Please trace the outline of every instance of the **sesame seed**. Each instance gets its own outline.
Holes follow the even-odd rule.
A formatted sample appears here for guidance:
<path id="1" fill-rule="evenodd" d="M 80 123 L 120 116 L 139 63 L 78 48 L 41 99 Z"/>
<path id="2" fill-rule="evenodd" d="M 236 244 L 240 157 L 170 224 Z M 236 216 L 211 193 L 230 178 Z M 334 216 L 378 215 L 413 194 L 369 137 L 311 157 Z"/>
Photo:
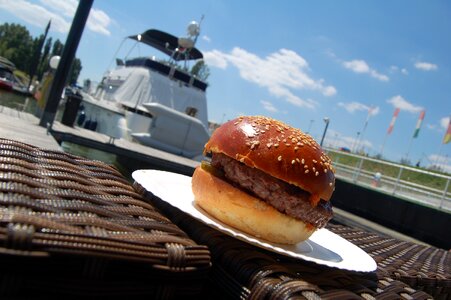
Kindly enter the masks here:
<path id="1" fill-rule="evenodd" d="M 327 173 L 327 169 L 324 169 L 324 173 Z"/>
<path id="2" fill-rule="evenodd" d="M 305 161 L 302 157 L 301 163 L 304 164 L 305 162 Z"/>
<path id="3" fill-rule="evenodd" d="M 313 172 L 317 171 L 316 170 L 316 168 L 314 167 L 312 167 Z"/>
<path id="4" fill-rule="evenodd" d="M 315 165 L 317 162 L 316 160 L 312 160 L 312 161 Z"/>
<path id="5" fill-rule="evenodd" d="M 299 158 L 296 158 L 296 160 L 299 164 L 300 162 Z"/>
<path id="6" fill-rule="evenodd" d="M 282 156 L 280 156 L 282 155 L 278 156 L 278 161 L 281 161 L 282 160 Z"/>
<path id="7" fill-rule="evenodd" d="M 318 176 L 319 174 L 319 172 L 317 170 L 315 173 L 315 176 Z"/>
<path id="8" fill-rule="evenodd" d="M 277 142 L 276 144 L 273 145 L 277 148 L 279 145 Z"/>
<path id="9" fill-rule="evenodd" d="M 294 149 L 296 151 L 300 148 L 296 146 Z"/>
<path id="10" fill-rule="evenodd" d="M 295 160 L 292 160 L 291 164 L 292 163 L 293 166 L 296 162 Z"/>
<path id="11" fill-rule="evenodd" d="M 306 174 L 310 172 L 309 171 L 307 168 L 304 173 Z"/>
<path id="12" fill-rule="evenodd" d="M 329 186 L 331 186 L 332 188 L 333 184 L 332 181 L 331 183 L 330 181 Z"/>
<path id="13" fill-rule="evenodd" d="M 304 165 L 304 168 L 307 169 L 308 169 L 308 165 Z"/>
<path id="14" fill-rule="evenodd" d="M 272 144 L 273 143 L 267 143 L 267 146 L 266 144 L 267 148 L 271 148 Z"/>
<path id="15" fill-rule="evenodd" d="M 242 162 L 243 163 L 245 159 L 244 158 L 243 156 L 241 159 L 240 157 L 240 162 Z"/>

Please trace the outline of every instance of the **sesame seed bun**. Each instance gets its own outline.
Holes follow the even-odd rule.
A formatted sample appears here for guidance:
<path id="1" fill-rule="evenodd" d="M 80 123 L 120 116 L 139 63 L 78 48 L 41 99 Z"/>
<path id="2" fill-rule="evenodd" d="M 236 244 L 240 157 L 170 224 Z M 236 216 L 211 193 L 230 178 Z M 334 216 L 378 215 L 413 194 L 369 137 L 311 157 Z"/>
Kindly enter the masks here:
<path id="1" fill-rule="evenodd" d="M 270 118 L 259 116 L 247 116 L 235 119 L 225 123 L 215 130 L 205 147 L 204 153 L 222 153 L 243 163 L 250 167 L 258 169 L 274 177 L 296 186 L 312 194 L 312 198 L 315 203 L 321 199 L 328 201 L 334 191 L 335 181 L 334 171 L 329 157 L 325 155 L 318 143 L 309 135 L 299 130 L 281 122 Z"/>
<path id="2" fill-rule="evenodd" d="M 264 239 L 270 242 L 285 244 L 295 244 L 309 238 L 316 228 L 307 224 L 302 221 L 289 216 L 280 212 L 265 202 L 237 188 L 208 172 L 200 167 L 197 167 L 193 175 L 192 182 L 192 189 L 195 196 L 195 203 L 212 216 L 230 226 L 236 228 L 253 236 Z"/>

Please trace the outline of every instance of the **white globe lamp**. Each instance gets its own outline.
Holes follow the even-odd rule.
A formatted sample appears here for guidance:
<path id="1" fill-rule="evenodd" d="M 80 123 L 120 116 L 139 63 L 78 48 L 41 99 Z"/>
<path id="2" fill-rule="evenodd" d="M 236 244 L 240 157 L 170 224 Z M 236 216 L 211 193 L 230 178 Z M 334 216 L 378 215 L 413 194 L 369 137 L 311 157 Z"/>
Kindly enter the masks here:
<path id="1" fill-rule="evenodd" d="M 49 64 L 51 68 L 55 70 L 56 69 L 57 69 L 60 59 L 60 56 L 54 56 L 50 58 Z"/>

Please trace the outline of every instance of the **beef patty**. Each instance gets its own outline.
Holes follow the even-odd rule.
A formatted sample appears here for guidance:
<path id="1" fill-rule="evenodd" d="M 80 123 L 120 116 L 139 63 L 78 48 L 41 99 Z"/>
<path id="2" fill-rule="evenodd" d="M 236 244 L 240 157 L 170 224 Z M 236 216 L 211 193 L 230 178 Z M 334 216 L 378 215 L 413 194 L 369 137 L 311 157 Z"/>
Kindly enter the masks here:
<path id="1" fill-rule="evenodd" d="M 247 191 L 255 195 L 275 208 L 279 211 L 304 222 L 309 223 L 315 227 L 320 228 L 324 227 L 333 216 L 332 207 L 329 201 L 320 200 L 316 207 L 312 206 L 309 200 L 310 194 L 298 187 L 287 183 L 283 181 L 254 168 L 249 167 L 244 164 L 221 153 L 213 153 L 211 164 L 216 168 L 222 170 L 230 183 Z"/>

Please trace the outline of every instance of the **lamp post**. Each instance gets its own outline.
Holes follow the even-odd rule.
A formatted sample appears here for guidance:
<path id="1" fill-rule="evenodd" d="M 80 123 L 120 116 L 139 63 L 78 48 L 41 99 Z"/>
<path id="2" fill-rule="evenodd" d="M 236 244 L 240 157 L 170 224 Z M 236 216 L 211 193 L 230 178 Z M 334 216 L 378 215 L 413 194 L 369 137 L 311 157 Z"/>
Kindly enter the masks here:
<path id="1" fill-rule="evenodd" d="M 357 152 L 359 143 L 359 140 L 360 132 L 357 132 L 357 135 L 352 147 L 351 151 L 353 152 Z"/>
<path id="2" fill-rule="evenodd" d="M 314 122 L 313 118 L 312 120 L 310 120 L 309 126 L 307 132 L 305 133 L 309 134 L 313 123 Z"/>
<path id="3" fill-rule="evenodd" d="M 62 55 L 58 64 L 45 106 L 44 110 L 39 123 L 40 127 L 45 127 L 52 126 L 65 84 L 68 77 L 71 66 L 74 59 L 77 48 L 90 11 L 94 0 L 80 0 L 72 22 L 72 24 L 64 46 Z"/>
<path id="4" fill-rule="evenodd" d="M 320 144 L 321 148 L 323 146 L 323 142 L 328 128 L 329 122 L 330 124 L 330 119 L 327 117 L 326 117 L 323 119 L 326 124 L 324 130 Z"/>

